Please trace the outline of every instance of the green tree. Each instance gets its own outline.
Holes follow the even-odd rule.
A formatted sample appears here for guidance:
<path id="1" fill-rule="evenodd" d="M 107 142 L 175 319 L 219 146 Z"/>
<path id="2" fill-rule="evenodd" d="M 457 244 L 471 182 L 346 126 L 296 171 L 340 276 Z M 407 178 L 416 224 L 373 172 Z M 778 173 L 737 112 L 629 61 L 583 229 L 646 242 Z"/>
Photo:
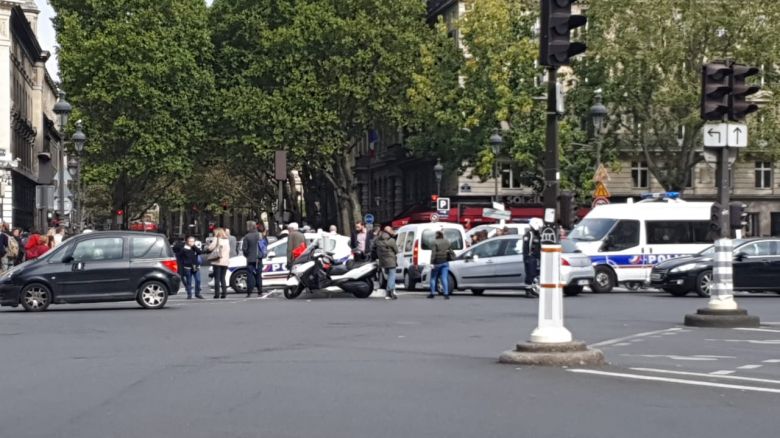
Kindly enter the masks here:
<path id="1" fill-rule="evenodd" d="M 186 180 L 192 171 L 199 149 L 205 145 L 213 88 L 213 76 L 210 68 L 212 51 L 207 24 L 207 9 L 203 0 L 50 0 L 57 13 L 54 23 L 57 35 L 62 83 L 82 119 L 89 139 L 85 149 L 85 179 L 91 184 L 101 184 L 111 188 L 111 205 L 114 210 L 122 209 L 128 212 L 128 219 L 140 218 L 148 208 L 165 197 L 175 184 Z"/>
<path id="2" fill-rule="evenodd" d="M 471 167 L 475 175 L 485 178 L 491 175 L 495 158 L 489 146 L 489 137 L 504 122 L 508 122 L 508 128 L 501 132 L 504 142 L 502 155 L 510 159 L 523 184 L 541 192 L 543 185 L 543 156 L 545 148 L 546 104 L 543 98 L 547 89 L 542 81 L 544 70 L 535 64 L 538 57 L 538 38 L 533 31 L 539 12 L 538 0 L 471 0 L 466 2 L 467 14 L 448 29 L 441 17 L 435 34 L 421 49 L 421 71 L 414 76 L 414 83 L 408 92 L 412 105 L 412 133 L 410 144 L 418 154 L 446 158 L 449 166 L 461 172 Z M 581 189 L 583 170 L 589 168 L 589 160 L 568 153 L 581 133 L 563 121 L 561 125 L 560 147 L 562 154 L 563 182 L 565 187 Z M 462 37 L 462 51 L 457 45 L 453 35 Z"/>
<path id="3" fill-rule="evenodd" d="M 288 149 L 292 164 L 320 171 L 339 202 L 340 229 L 348 233 L 355 219 L 362 217 L 353 168 L 353 152 L 369 128 L 382 123 L 400 125 L 407 103 L 406 92 L 418 62 L 418 49 L 427 32 L 424 3 L 417 0 L 397 0 L 390 2 L 379 0 L 215 0 L 211 22 L 213 28 L 221 106 L 224 110 L 221 122 L 227 147 L 242 159 L 270 172 L 273 150 Z"/>
<path id="4" fill-rule="evenodd" d="M 749 117 L 751 136 L 750 150 L 758 154 L 777 154 L 780 131 L 777 118 L 778 74 L 777 68 L 780 40 L 771 36 L 780 33 L 780 2 L 755 0 L 745 2 L 690 0 L 625 1 L 590 0 L 587 12 L 589 27 L 587 34 L 588 53 L 573 67 L 581 83 L 573 99 L 580 104 L 579 113 L 586 114 L 594 88 L 604 88 L 605 101 L 610 109 L 609 142 L 619 149 L 639 152 L 647 162 L 652 173 L 669 190 L 683 190 L 691 168 L 703 158 L 699 152 L 702 146 L 699 110 L 701 64 L 718 59 L 732 59 L 745 64 L 764 67 L 765 85 L 762 96 L 765 101 L 763 111 Z"/>

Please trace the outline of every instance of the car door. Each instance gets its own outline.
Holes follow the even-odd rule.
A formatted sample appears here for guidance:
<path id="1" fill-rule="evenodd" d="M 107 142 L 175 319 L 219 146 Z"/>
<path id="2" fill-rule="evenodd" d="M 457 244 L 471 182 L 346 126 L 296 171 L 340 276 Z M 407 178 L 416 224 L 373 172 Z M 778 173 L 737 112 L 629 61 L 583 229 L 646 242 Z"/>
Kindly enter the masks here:
<path id="1" fill-rule="evenodd" d="M 762 277 L 762 283 L 761 285 L 762 289 L 775 291 L 780 290 L 780 241 L 776 240 L 768 241 L 770 248 L 767 263 L 764 267 L 765 269 L 765 273 Z"/>
<path id="2" fill-rule="evenodd" d="M 164 238 L 159 235 L 136 235 L 130 237 L 129 283 L 131 290 L 135 290 L 151 272 L 159 266 L 161 260 L 168 258 L 168 248 Z"/>
<path id="3" fill-rule="evenodd" d="M 498 283 L 495 278 L 495 264 L 503 244 L 502 240 L 493 239 L 478 244 L 466 253 L 463 262 L 458 267 L 460 281 L 458 286 L 462 288 L 474 287 L 481 288 L 493 288 L 498 287 Z"/>
<path id="4" fill-rule="evenodd" d="M 75 245 L 73 252 L 65 259 L 70 265 L 70 270 L 62 276 L 63 294 L 70 300 L 88 301 L 106 299 L 120 299 L 134 296 L 134 291 L 130 283 L 130 267 L 129 258 L 126 254 L 126 238 L 119 236 L 105 236 L 78 241 Z"/>
<path id="5" fill-rule="evenodd" d="M 514 288 L 519 287 L 524 284 L 524 271 L 522 247 L 522 239 L 518 237 L 509 239 L 500 239 L 504 244 L 500 251 L 499 256 L 494 258 L 495 280 L 498 286 L 508 288 Z"/>
<path id="6" fill-rule="evenodd" d="M 737 290 L 748 290 L 760 287 L 764 261 L 765 261 L 769 251 L 769 247 L 767 242 L 749 242 L 736 249 L 734 258 L 732 264 L 734 288 Z"/>
<path id="7" fill-rule="evenodd" d="M 262 280 L 268 280 L 286 278 L 288 273 L 287 266 L 287 237 L 269 246 L 267 257 L 263 261 Z"/>

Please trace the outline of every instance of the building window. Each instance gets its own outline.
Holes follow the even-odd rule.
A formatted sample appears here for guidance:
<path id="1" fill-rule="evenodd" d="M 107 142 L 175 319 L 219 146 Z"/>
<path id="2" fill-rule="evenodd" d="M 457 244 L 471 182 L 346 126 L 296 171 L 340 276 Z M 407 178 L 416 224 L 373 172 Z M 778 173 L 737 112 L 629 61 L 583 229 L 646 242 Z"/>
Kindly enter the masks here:
<path id="1" fill-rule="evenodd" d="M 756 161 L 755 164 L 755 187 L 764 189 L 772 187 L 772 162 L 764 161 Z"/>
<path id="2" fill-rule="evenodd" d="M 631 172 L 633 184 L 633 188 L 648 188 L 648 171 L 647 162 L 631 162 Z"/>
<path id="3" fill-rule="evenodd" d="M 519 173 L 515 168 L 514 170 L 511 163 L 500 163 L 500 167 L 501 187 L 505 189 L 517 189 L 521 188 L 520 177 Z"/>

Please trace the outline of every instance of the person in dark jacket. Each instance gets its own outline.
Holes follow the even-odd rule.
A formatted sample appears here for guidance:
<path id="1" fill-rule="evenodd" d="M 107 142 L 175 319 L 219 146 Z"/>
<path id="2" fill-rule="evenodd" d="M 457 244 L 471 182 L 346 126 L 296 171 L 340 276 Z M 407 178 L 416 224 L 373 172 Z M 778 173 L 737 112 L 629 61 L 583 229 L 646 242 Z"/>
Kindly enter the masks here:
<path id="1" fill-rule="evenodd" d="M 383 270 L 385 278 L 387 279 L 386 292 L 386 299 L 397 299 L 395 292 L 395 287 L 397 260 L 397 256 L 398 250 L 393 230 L 389 225 L 377 236 L 373 243 L 377 259 L 378 267 Z"/>
<path id="2" fill-rule="evenodd" d="M 188 236 L 185 243 L 178 248 L 177 260 L 179 258 L 181 265 L 180 269 L 183 273 L 183 277 L 185 288 L 187 295 L 187 299 L 192 299 L 194 294 L 196 298 L 201 299 L 205 298 L 201 294 L 201 283 L 200 272 L 201 260 L 200 256 L 202 252 L 201 248 L 197 247 L 194 236 Z"/>
<path id="3" fill-rule="evenodd" d="M 18 228 L 14 228 L 12 237 L 16 240 L 18 247 L 18 252 L 13 264 L 15 266 L 20 264 L 24 262 L 25 256 L 25 246 L 22 240 L 22 229 L 17 227 Z"/>
<path id="4" fill-rule="evenodd" d="M 302 252 L 306 248 L 305 235 L 298 230 L 298 224 L 295 222 L 291 222 L 288 226 L 287 255 L 287 269 L 289 270 L 295 260 Z"/>
<path id="5" fill-rule="evenodd" d="M 247 297 L 250 297 L 256 287 L 258 291 L 258 296 L 262 296 L 262 261 L 259 256 L 258 245 L 262 236 L 258 230 L 256 222 L 252 221 L 247 221 L 247 233 L 244 237 L 242 243 L 242 253 L 245 257 L 247 266 Z"/>
<path id="6" fill-rule="evenodd" d="M 540 231 L 543 225 L 543 221 L 538 218 L 532 218 L 529 222 L 529 227 L 523 236 L 523 242 L 522 247 L 525 276 L 525 281 L 526 285 L 531 286 L 534 284 L 534 280 L 539 276 L 539 267 L 541 255 L 541 240 Z"/>
<path id="7" fill-rule="evenodd" d="M 435 298 L 437 283 L 440 277 L 445 299 L 449 299 L 448 277 L 449 273 L 449 264 L 451 249 L 451 245 L 449 241 L 445 239 L 442 231 L 437 231 L 435 240 L 432 245 L 431 263 L 432 267 L 430 282 L 430 293 L 427 298 L 431 299 Z"/>
<path id="8" fill-rule="evenodd" d="M 350 243 L 352 249 L 360 251 L 364 257 L 368 257 L 371 250 L 371 244 L 373 236 L 373 233 L 368 230 L 363 222 L 361 220 L 355 224 L 355 228 L 351 234 Z"/>

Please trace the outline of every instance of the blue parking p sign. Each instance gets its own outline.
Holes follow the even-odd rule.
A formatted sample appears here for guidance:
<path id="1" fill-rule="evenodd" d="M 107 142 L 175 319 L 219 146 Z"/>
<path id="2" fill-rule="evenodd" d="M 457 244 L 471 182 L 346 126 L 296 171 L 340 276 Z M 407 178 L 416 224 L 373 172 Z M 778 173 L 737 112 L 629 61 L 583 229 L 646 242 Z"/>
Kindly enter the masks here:
<path id="1" fill-rule="evenodd" d="M 373 214 L 366 214 L 364 217 L 364 221 L 366 225 L 373 225 L 375 219 Z"/>

